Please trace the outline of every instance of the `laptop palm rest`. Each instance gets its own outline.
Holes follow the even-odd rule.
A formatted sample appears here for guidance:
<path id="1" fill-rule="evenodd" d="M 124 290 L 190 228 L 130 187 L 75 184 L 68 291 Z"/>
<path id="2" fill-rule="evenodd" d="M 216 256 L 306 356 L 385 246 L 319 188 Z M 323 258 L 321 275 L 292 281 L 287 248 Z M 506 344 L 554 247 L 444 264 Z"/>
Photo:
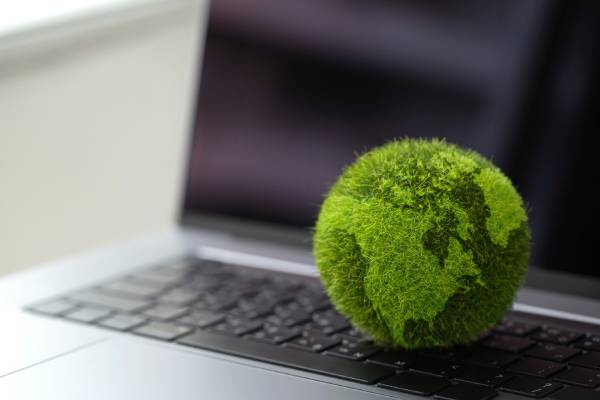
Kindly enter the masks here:
<path id="1" fill-rule="evenodd" d="M 98 399 L 132 399 L 157 400 L 172 399 L 185 400 L 209 399 L 213 400 L 247 398 L 304 400 L 308 399 L 341 398 L 348 400 L 384 399 L 388 397 L 305 378 L 258 368 L 196 352 L 129 337 L 114 337 L 23 370 L 0 379 L 0 393 L 19 393 L 19 399 L 59 399 L 63 400 Z"/>
<path id="2" fill-rule="evenodd" d="M 2 329 L 0 345 L 0 383 L 6 377 L 18 371 L 26 369 L 97 342 L 107 337 L 107 332 L 85 326 L 49 318 L 42 317 L 23 312 L 13 307 L 0 306 L 0 313 L 2 320 Z"/>

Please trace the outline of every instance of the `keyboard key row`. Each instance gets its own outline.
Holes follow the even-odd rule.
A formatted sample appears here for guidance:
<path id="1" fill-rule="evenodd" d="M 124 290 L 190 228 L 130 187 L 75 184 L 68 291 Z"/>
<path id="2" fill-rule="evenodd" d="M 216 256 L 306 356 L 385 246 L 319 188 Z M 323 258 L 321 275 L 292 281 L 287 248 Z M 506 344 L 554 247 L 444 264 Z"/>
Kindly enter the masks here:
<path id="1" fill-rule="evenodd" d="M 300 351 L 296 349 L 249 341 L 205 331 L 197 331 L 196 333 L 180 338 L 178 343 L 185 345 L 266 362 L 278 365 L 319 373 L 326 375 L 368 384 L 372 384 L 394 373 L 394 369 L 376 365 L 371 365 L 333 357 L 327 357 L 307 351 Z"/>

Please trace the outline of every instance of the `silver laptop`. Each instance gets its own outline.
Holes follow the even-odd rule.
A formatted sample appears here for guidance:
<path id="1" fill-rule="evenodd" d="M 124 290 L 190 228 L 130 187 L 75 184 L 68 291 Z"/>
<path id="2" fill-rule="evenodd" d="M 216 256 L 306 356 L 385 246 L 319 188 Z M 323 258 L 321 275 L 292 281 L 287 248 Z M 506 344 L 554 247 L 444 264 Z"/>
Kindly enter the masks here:
<path id="1" fill-rule="evenodd" d="M 556 212 L 558 193 L 583 193 L 573 180 L 569 192 L 561 189 L 559 179 L 547 179 L 560 165 L 542 163 L 555 154 L 548 135 L 536 154 L 517 150 L 538 140 L 533 127 L 525 137 L 513 127 L 520 110 L 506 105 L 534 68 L 523 68 L 523 57 L 536 45 L 549 19 L 542 2 L 504 3 L 505 23 L 489 26 L 484 8 L 472 8 L 458 30 L 433 3 L 325 1 L 249 1 L 219 0 L 212 3 L 208 24 L 180 224 L 172 231 L 152 234 L 105 249 L 51 263 L 0 280 L 0 399 L 261 399 L 413 399 L 428 398 L 464 400 L 546 398 L 555 400 L 600 398 L 600 279 L 593 247 L 583 240 L 598 217 L 594 214 L 587 220 Z M 359 152 L 411 131 L 423 136 L 442 136 L 480 151 L 510 172 L 529 202 L 534 242 L 533 262 L 545 268 L 532 268 L 512 310 L 476 343 L 448 350 L 407 351 L 379 347 L 334 310 L 318 280 L 310 250 L 310 229 L 327 188 Z M 475 31 L 483 27 L 501 32 L 462 43 L 464 28 Z M 520 46 L 507 46 L 501 33 L 507 31 Z M 580 149 L 568 140 L 558 143 L 563 148 Z M 514 16 L 526 17 L 529 24 L 520 24 Z M 544 132 L 552 132 L 551 126 L 566 127 L 548 122 Z M 488 94 L 484 101 L 473 90 Z M 485 46 L 486 59 L 477 58 Z"/>

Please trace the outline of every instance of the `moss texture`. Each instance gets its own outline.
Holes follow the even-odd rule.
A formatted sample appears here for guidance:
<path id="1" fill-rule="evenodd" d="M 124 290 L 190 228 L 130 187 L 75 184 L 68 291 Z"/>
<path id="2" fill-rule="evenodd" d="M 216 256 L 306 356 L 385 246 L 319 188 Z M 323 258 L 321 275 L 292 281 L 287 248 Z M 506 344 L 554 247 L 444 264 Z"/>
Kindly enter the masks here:
<path id="1" fill-rule="evenodd" d="M 322 205 L 316 226 L 314 241 L 314 253 L 322 281 L 333 303 L 357 328 L 369 334 L 377 343 L 406 349 L 444 347 L 470 342 L 500 320 L 511 303 L 524 275 L 530 253 L 530 236 L 523 201 L 507 177 L 490 162 L 478 154 L 438 140 L 402 139 L 365 153 L 346 169 L 331 189 Z"/>

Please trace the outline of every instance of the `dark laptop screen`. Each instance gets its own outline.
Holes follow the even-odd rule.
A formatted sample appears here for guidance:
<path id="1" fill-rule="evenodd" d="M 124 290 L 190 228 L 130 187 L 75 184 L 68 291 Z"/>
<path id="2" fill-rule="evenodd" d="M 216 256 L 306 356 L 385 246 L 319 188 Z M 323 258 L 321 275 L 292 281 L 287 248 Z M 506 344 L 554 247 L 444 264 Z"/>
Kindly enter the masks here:
<path id="1" fill-rule="evenodd" d="M 188 213 L 201 212 L 303 227 L 312 226 L 324 195 L 344 167 L 365 150 L 402 136 L 437 137 L 477 150 L 495 161 L 513 180 L 529 206 L 534 246 L 533 264 L 600 276 L 594 250 L 595 227 L 600 223 L 598 169 L 588 141 L 592 114 L 595 52 L 585 47 L 594 42 L 571 33 L 586 13 L 561 13 L 542 2 L 439 2 L 320 0 L 217 0 L 211 5 L 198 97 L 197 116 L 189 170 L 185 207 Z M 589 66 L 575 71 L 572 66 Z"/>

